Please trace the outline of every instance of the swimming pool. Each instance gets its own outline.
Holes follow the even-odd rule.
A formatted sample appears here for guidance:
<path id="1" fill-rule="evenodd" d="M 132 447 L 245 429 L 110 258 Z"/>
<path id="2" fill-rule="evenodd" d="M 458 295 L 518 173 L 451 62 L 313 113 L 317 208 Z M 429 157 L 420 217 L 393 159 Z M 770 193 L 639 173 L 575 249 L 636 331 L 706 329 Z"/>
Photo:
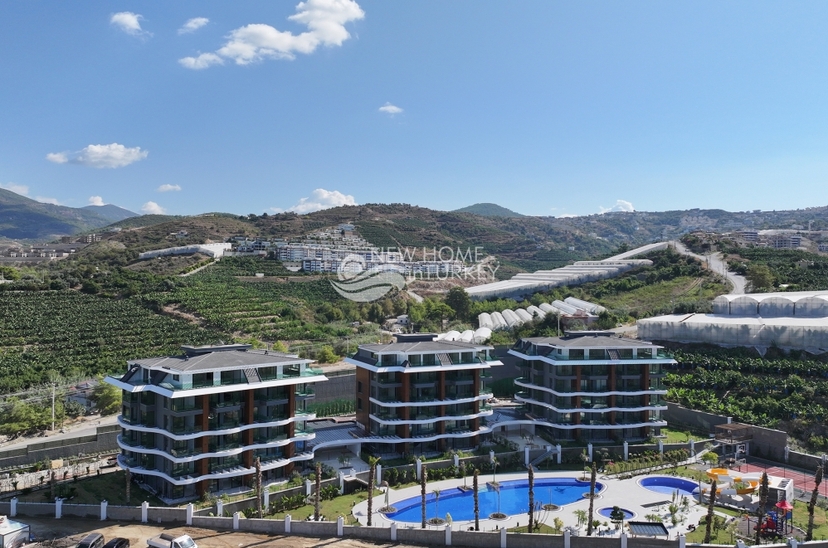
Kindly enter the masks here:
<path id="1" fill-rule="evenodd" d="M 611 513 L 612 515 L 613 507 L 606 507 L 598 510 L 598 514 L 604 517 L 608 518 L 612 518 Z M 629 520 L 636 516 L 632 511 L 622 508 L 618 508 L 623 512 L 625 520 Z"/>
<path id="2" fill-rule="evenodd" d="M 509 515 L 521 514 L 528 512 L 528 481 L 524 480 L 501 481 L 499 502 L 497 491 L 486 484 L 481 484 L 479 488 L 479 510 L 481 520 L 494 513 L 499 512 Z M 534 497 L 536 503 L 561 506 L 582 500 L 589 491 L 590 483 L 572 478 L 551 478 L 535 480 Z M 448 512 L 454 520 L 474 520 L 473 490 L 463 491 L 457 488 L 441 490 L 439 500 L 435 500 L 433 492 L 429 489 L 426 499 L 426 518 L 445 517 Z M 400 501 L 392 502 L 397 512 L 386 514 L 388 518 L 399 521 L 420 523 L 421 519 L 421 497 L 417 496 Z M 600 492 L 605 485 L 596 482 L 596 493 Z"/>
<path id="3" fill-rule="evenodd" d="M 692 496 L 698 493 L 698 484 L 691 480 L 674 477 L 662 476 L 652 476 L 643 478 L 638 482 L 641 486 L 651 491 L 671 495 L 677 492 L 681 495 Z"/>

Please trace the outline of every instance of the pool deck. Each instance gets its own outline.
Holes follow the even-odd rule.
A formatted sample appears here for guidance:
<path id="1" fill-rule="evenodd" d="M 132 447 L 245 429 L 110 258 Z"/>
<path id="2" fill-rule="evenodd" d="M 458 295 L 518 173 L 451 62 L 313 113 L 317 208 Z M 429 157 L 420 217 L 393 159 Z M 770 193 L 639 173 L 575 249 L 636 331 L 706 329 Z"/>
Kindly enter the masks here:
<path id="1" fill-rule="evenodd" d="M 600 519 L 599 536 L 620 536 L 610 519 L 597 514 L 600 508 L 618 506 L 635 513 L 634 521 L 647 521 L 646 514 L 657 514 L 662 516 L 672 539 L 687 531 L 688 526 L 697 525 L 706 512 L 706 506 L 698 504 L 691 496 L 688 512 L 682 511 L 680 502 L 678 515 L 684 522 L 672 527 L 668 508 L 672 501 L 672 495 L 654 492 L 643 487 L 638 483 L 642 478 L 655 476 L 640 476 L 630 479 L 612 479 L 599 475 L 597 481 L 605 486 L 594 503 L 595 519 Z M 577 519 L 573 511 L 581 509 L 588 512 L 589 501 L 586 499 L 562 506 L 560 510 L 537 512 L 542 522 L 552 527 L 554 518 L 559 517 L 566 527 L 576 528 Z M 488 531 L 528 525 L 528 513 L 523 513 L 504 520 L 480 519 L 480 530 Z M 374 497 L 372 526 L 390 527 L 392 520 L 376 511 L 385 505 L 385 494 Z M 413 486 L 402 489 L 390 489 L 389 502 L 393 506 L 395 502 L 420 496 L 420 486 Z M 583 479 L 582 474 L 574 471 L 558 472 L 541 472 L 535 471 L 535 481 L 548 478 L 566 478 Z M 463 485 L 463 479 L 450 479 L 428 483 L 427 494 L 431 495 L 434 489 L 446 490 Z M 367 521 L 367 501 L 354 505 L 353 514 L 364 526 Z M 497 474 L 497 481 L 527 480 L 527 472 Z M 473 520 L 453 520 L 452 530 L 467 530 L 474 525 Z M 420 523 L 397 521 L 397 527 L 420 528 Z M 492 480 L 491 474 L 480 474 L 481 487 Z M 543 504 L 543 489 L 536 489 L 535 500 Z M 445 529 L 445 525 L 427 527 L 431 529 Z M 472 483 L 471 478 L 466 478 L 466 484 L 470 487 Z M 580 529 L 580 535 L 585 535 L 586 527 Z"/>

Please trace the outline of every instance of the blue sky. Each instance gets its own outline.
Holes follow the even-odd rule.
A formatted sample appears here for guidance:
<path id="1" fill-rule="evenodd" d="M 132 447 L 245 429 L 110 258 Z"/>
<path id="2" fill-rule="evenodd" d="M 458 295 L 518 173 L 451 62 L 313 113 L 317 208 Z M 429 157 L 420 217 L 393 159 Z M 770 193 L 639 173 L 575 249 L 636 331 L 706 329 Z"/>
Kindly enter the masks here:
<path id="1" fill-rule="evenodd" d="M 427 1 L 417 2 L 310 0 L 304 3 L 268 1 L 222 2 L 0 2 L 0 185 L 36 199 L 74 206 L 108 202 L 136 211 L 192 214 L 217 210 L 243 214 L 293 210 L 303 212 L 341 203 L 402 202 L 448 210 L 479 202 L 493 202 L 532 215 L 585 215 L 613 208 L 652 211 L 695 208 L 786 210 L 828 204 L 823 189 L 828 178 L 828 4 L 821 2 L 553 2 Z"/>

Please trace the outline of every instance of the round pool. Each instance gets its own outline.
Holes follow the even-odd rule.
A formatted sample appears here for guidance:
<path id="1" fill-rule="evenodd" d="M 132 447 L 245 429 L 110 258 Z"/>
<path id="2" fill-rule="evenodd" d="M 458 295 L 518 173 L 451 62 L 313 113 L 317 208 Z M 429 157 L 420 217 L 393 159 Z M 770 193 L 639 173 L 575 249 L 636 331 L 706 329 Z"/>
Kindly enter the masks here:
<path id="1" fill-rule="evenodd" d="M 681 478 L 665 476 L 653 476 L 644 478 L 639 481 L 640 485 L 648 490 L 664 494 L 671 495 L 677 492 L 679 495 L 692 496 L 698 493 L 698 484 L 691 480 Z"/>
<path id="2" fill-rule="evenodd" d="M 497 512 L 509 515 L 525 514 L 528 510 L 528 481 L 524 480 L 499 481 L 499 491 L 481 482 L 478 495 L 480 518 L 485 519 Z M 464 491 L 458 488 L 442 489 L 438 499 L 430 489 L 426 497 L 426 518 L 445 517 L 448 512 L 454 520 L 474 520 L 473 490 Z M 571 478 L 548 478 L 534 481 L 534 501 L 542 505 L 549 504 L 561 506 L 582 500 L 584 494 L 589 492 L 590 483 Z M 422 514 L 421 497 L 418 496 L 393 502 L 396 512 L 385 514 L 389 518 L 398 521 L 420 523 Z M 596 483 L 596 493 L 604 488 L 604 484 Z"/>
<path id="3" fill-rule="evenodd" d="M 606 518 L 612 518 L 612 514 L 613 508 L 611 507 L 606 507 L 598 510 L 598 513 L 602 516 Z M 624 515 L 624 520 L 629 520 L 636 516 L 633 512 L 623 508 L 620 508 Z"/>

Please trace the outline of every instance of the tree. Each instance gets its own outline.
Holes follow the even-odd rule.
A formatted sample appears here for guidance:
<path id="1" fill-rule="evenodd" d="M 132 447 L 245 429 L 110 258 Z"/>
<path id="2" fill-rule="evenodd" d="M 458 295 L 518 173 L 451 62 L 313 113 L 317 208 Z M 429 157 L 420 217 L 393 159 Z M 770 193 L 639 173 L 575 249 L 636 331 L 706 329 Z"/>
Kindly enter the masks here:
<path id="1" fill-rule="evenodd" d="M 433 493 L 435 498 L 435 520 L 439 520 L 439 499 L 440 493 L 441 493 L 439 489 L 433 489 Z"/>
<path id="2" fill-rule="evenodd" d="M 90 398 L 94 405 L 102 415 L 111 415 L 119 412 L 122 404 L 122 391 L 113 385 L 104 382 L 99 378 L 98 384 L 94 387 Z"/>
<path id="3" fill-rule="evenodd" d="M 814 513 L 819 493 L 819 488 L 823 478 L 823 469 L 821 465 L 819 465 L 816 470 L 814 480 L 815 485 L 811 495 L 811 497 L 807 507 L 808 511 L 808 522 L 805 540 L 806 542 L 813 540 L 814 517 Z"/>
<path id="4" fill-rule="evenodd" d="M 319 363 L 334 363 L 339 361 L 339 357 L 334 350 L 330 345 L 324 345 L 320 350 L 317 355 L 317 359 Z"/>
<path id="5" fill-rule="evenodd" d="M 613 506 L 610 515 L 610 519 L 616 524 L 616 528 L 619 529 L 623 527 L 623 523 L 626 517 L 624 512 L 621 508 L 617 506 Z"/>
<path id="6" fill-rule="evenodd" d="M 709 544 L 711 540 L 713 522 L 714 520 L 714 511 L 717 486 L 717 481 L 714 479 L 711 486 L 709 500 L 705 536 L 703 542 L 705 544 Z M 757 530 L 757 537 L 758 535 L 758 528 Z"/>
<path id="7" fill-rule="evenodd" d="M 766 472 L 763 471 L 760 482 L 759 497 L 760 499 L 757 514 L 758 520 L 755 538 L 755 543 L 760 544 L 761 525 L 765 515 L 767 502 L 769 491 L 769 480 Z"/>
<path id="8" fill-rule="evenodd" d="M 760 292 L 770 290 L 773 286 L 774 278 L 769 267 L 763 264 L 752 264 L 747 268 L 746 277 L 748 281 L 748 285 L 747 289 L 752 292 Z"/>
<path id="9" fill-rule="evenodd" d="M 474 530 L 479 532 L 479 495 L 478 491 L 479 481 L 479 473 L 478 469 L 474 469 L 473 476 L 473 492 L 474 514 Z"/>
<path id="10" fill-rule="evenodd" d="M 534 520 L 534 509 L 535 505 L 534 500 L 534 473 L 533 466 L 530 464 L 528 468 L 528 504 L 529 502 L 528 511 L 528 527 L 527 532 L 532 533 L 533 532 Z"/>
<path id="11" fill-rule="evenodd" d="M 453 309 L 455 318 L 463 321 L 467 321 L 470 315 L 471 307 L 471 299 L 463 287 L 455 287 L 448 291 L 445 301 L 446 304 Z"/>
<path id="12" fill-rule="evenodd" d="M 373 456 L 368 457 L 369 470 L 368 481 L 367 522 L 367 526 L 372 526 L 373 501 L 373 496 L 377 463 L 379 462 L 380 458 Z"/>
<path id="13" fill-rule="evenodd" d="M 427 469 L 424 463 L 421 467 L 421 513 L 422 513 L 421 526 L 424 530 L 426 527 L 426 496 L 427 474 Z"/>
<path id="14" fill-rule="evenodd" d="M 593 461 L 591 468 L 590 491 L 590 495 L 588 515 L 587 536 L 591 536 L 593 529 L 594 503 L 595 497 L 595 493 L 597 469 L 597 463 Z"/>
<path id="15" fill-rule="evenodd" d="M 314 506 L 314 521 L 320 521 L 320 509 L 321 487 L 321 463 L 316 461 L 315 472 L 315 483 Z M 369 513 L 369 520 L 370 518 L 370 511 Z"/>
<path id="16" fill-rule="evenodd" d="M 496 485 L 497 484 L 496 477 L 496 469 L 499 463 L 497 457 L 492 457 L 491 460 L 493 474 L 493 478 L 492 483 Z"/>
<path id="17" fill-rule="evenodd" d="M 262 479 L 261 462 L 260 457 L 257 457 L 255 463 L 255 472 L 256 470 L 255 482 L 257 502 L 256 505 L 258 518 L 261 519 L 263 518 L 262 500 Z"/>

